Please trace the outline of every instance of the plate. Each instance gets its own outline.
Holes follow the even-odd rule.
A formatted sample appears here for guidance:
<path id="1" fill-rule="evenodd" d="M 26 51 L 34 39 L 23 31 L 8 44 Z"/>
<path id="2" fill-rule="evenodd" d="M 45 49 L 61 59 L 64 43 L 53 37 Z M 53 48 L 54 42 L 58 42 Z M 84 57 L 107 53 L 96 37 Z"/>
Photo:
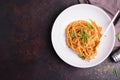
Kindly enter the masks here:
<path id="1" fill-rule="evenodd" d="M 107 35 L 103 37 L 98 48 L 97 49 L 97 54 L 94 59 L 93 59 L 88 62 L 89 61 L 85 61 L 80 58 L 69 48 L 68 47 L 66 44 L 65 39 L 66 38 L 65 34 L 65 30 L 68 24 L 74 21 L 79 20 L 87 20 L 87 22 L 90 18 L 91 19 L 96 22 L 96 24 L 102 27 L 102 32 L 100 33 L 104 33 L 104 32 L 106 29 L 111 20 L 110 18 L 105 11 L 100 8 L 93 5 L 87 4 L 76 4 L 78 5 L 74 5 L 69 7 L 60 13 L 56 19 L 53 25 L 51 35 L 52 43 L 55 50 L 57 54 L 63 61 L 72 66 L 80 68 L 87 68 L 95 66 L 101 63 L 102 62 L 108 57 L 112 50 L 114 46 L 115 40 L 115 32 L 114 25 L 111 26 L 109 30 L 106 34 Z"/>

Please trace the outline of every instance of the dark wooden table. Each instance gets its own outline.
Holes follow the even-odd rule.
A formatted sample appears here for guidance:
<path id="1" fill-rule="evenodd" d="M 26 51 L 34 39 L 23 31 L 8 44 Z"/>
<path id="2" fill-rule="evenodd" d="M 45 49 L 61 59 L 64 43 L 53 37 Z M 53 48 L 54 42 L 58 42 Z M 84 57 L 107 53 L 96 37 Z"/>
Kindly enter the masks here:
<path id="1" fill-rule="evenodd" d="M 85 69 L 76 68 L 71 66 L 70 66 L 62 61 L 57 55 L 53 48 L 51 41 L 51 29 L 54 22 L 57 16 L 66 8 L 72 5 L 80 3 L 77 1 L 79 0 L 0 0 L 0 80 L 120 80 L 120 65 L 119 63 L 115 63 L 111 61 L 110 57 L 108 58 L 102 63 L 97 66 L 91 68 Z M 115 77 L 113 73 L 113 68 L 117 68 L 119 77 Z"/>

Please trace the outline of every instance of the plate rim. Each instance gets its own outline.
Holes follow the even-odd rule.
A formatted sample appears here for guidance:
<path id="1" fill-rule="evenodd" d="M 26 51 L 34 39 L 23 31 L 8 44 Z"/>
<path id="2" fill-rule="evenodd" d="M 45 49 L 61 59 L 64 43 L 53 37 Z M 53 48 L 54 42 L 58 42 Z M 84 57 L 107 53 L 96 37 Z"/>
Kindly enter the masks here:
<path id="1" fill-rule="evenodd" d="M 111 22 L 111 19 L 109 15 L 101 8 L 97 6 L 90 4 L 77 4 L 70 6 L 65 9 L 61 12 L 59 14 L 55 20 L 52 26 L 51 33 L 51 39 L 52 45 L 56 53 L 63 62 L 67 63 L 67 64 L 77 68 L 89 68 L 94 67 L 100 64 L 106 59 L 107 59 L 108 55 L 109 56 L 113 49 L 115 44 L 115 27 L 116 26 L 112 25 L 114 35 L 113 38 L 114 36 L 113 40 L 114 38 L 113 43 L 111 49 L 111 51 L 110 49 L 108 53 L 107 56 L 103 57 L 105 58 L 101 60 L 97 63 L 93 65 L 89 66 L 83 66 L 85 67 L 81 66 L 78 66 L 70 64 L 61 57 L 55 47 L 53 39 L 53 29 L 56 22 L 60 15 L 68 9 L 75 6 L 88 6 L 92 7 L 97 8 L 103 13 L 106 15 L 104 16 L 108 16 L 107 17 Z"/>

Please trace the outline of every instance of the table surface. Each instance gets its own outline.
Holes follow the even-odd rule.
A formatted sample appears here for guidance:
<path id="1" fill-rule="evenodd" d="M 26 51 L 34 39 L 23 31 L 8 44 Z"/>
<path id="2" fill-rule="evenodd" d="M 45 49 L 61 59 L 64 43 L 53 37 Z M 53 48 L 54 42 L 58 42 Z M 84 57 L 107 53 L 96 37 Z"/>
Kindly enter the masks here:
<path id="1" fill-rule="evenodd" d="M 51 29 L 54 22 L 57 16 L 66 8 L 72 5 L 80 3 L 77 1 L 79 0 L 0 0 L 0 80 L 119 80 L 120 76 L 120 64 L 118 63 L 114 63 L 110 58 L 110 56 L 102 63 L 97 66 L 90 68 L 85 69 L 77 68 L 71 66 L 63 62 L 57 55 L 53 48 L 51 41 Z M 118 71 L 118 77 L 117 77 L 113 74 L 113 70 L 115 67 Z"/>

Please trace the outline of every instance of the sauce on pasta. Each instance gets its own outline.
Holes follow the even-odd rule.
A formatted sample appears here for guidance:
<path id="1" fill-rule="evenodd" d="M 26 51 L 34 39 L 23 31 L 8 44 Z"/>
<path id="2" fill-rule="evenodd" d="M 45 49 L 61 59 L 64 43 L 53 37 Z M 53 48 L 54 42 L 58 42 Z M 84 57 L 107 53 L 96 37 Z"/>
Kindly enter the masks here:
<path id="1" fill-rule="evenodd" d="M 67 46 L 73 50 L 78 56 L 84 60 L 90 61 L 92 59 L 96 56 L 96 49 L 100 41 L 101 35 L 101 30 L 102 28 L 98 26 L 95 22 L 95 21 L 90 20 L 90 22 L 83 20 L 77 20 L 79 21 L 75 21 L 73 22 L 68 25 L 65 31 L 66 37 L 66 42 Z"/>

